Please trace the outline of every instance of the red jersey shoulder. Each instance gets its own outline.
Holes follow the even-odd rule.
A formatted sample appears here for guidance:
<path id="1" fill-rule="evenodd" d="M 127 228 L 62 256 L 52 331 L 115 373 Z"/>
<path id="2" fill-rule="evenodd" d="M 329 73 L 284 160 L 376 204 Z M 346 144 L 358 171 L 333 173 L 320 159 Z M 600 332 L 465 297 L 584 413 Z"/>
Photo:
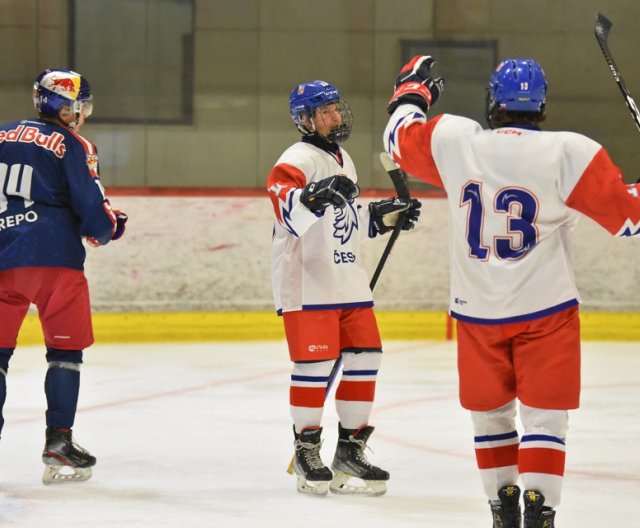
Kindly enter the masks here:
<path id="1" fill-rule="evenodd" d="M 71 134 L 78 142 L 82 147 L 84 151 L 86 158 L 86 162 L 90 175 L 98 179 L 99 175 L 98 168 L 99 162 L 98 158 L 97 149 L 93 143 L 76 132 L 72 130 L 68 130 Z"/>

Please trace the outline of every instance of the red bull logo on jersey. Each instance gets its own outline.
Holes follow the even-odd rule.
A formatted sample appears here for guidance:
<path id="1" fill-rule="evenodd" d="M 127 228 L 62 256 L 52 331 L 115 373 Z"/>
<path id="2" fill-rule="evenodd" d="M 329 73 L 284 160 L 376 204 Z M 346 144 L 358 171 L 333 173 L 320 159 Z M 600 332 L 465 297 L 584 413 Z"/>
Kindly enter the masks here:
<path id="1" fill-rule="evenodd" d="M 64 143 L 64 136 L 58 132 L 54 132 L 49 135 L 43 134 L 37 127 L 27 126 L 21 124 L 14 129 L 4 131 L 0 131 L 0 143 L 7 142 L 33 143 L 36 145 L 52 152 L 59 158 L 63 158 L 67 147 Z"/>
<path id="2" fill-rule="evenodd" d="M 86 157 L 87 166 L 91 174 L 97 176 L 98 162 L 98 158 L 97 154 L 87 154 Z"/>
<path id="3" fill-rule="evenodd" d="M 62 95 L 67 98 L 73 100 L 77 99 L 79 93 L 81 80 L 78 75 L 54 73 L 44 78 L 42 84 L 49 90 L 55 93 Z"/>

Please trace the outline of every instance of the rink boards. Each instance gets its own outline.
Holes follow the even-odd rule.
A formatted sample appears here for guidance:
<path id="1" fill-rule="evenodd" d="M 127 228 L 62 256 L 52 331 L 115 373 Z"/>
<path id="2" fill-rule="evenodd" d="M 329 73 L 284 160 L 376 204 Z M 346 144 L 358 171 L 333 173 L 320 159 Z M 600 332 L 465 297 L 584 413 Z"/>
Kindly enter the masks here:
<path id="1" fill-rule="evenodd" d="M 213 196 L 118 195 L 113 202 L 130 215 L 127 232 L 123 239 L 101 248 L 88 248 L 85 270 L 90 286 L 96 343 L 143 342 L 173 342 L 283 340 L 282 320 L 275 313 L 271 288 L 270 257 L 273 214 L 269 200 L 261 193 L 257 196 Z M 448 211 L 445 199 L 423 197 L 423 219 L 413 231 L 401 235 L 376 286 L 374 299 L 383 340 L 446 340 L 454 337 L 454 325 L 446 314 L 449 299 Z M 620 263 L 638 261 L 640 248 L 636 240 L 616 239 L 587 218 L 576 226 L 573 248 L 576 282 L 581 298 L 583 339 L 605 341 L 640 341 L 640 299 L 637 277 Z M 384 249 L 386 238 L 378 237 L 363 244 L 363 266 L 372 274 Z M 20 334 L 20 344 L 42 344 L 42 336 L 35 312 L 31 312 Z M 170 210 L 172 222 L 158 222 Z"/>
<path id="2" fill-rule="evenodd" d="M 98 313 L 93 315 L 96 343 L 137 342 L 182 342 L 276 340 L 284 339 L 281 319 L 273 312 L 164 312 L 142 313 Z M 378 311 L 377 315 L 383 340 L 444 340 L 453 338 L 455 325 L 445 312 L 431 311 Z M 640 312 L 596 312 L 582 311 L 582 339 L 597 341 L 640 341 Z M 24 345 L 38 344 L 44 342 L 37 315 L 29 314 L 20 332 L 19 344 Z"/>

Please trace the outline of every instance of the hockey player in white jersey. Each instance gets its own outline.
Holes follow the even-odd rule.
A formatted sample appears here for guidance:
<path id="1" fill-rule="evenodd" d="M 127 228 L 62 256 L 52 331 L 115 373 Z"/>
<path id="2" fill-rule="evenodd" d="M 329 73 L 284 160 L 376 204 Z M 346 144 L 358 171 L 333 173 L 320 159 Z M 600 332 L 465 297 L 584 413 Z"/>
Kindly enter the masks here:
<path id="1" fill-rule="evenodd" d="M 615 236 L 630 237 L 640 235 L 640 185 L 625 185 L 620 172 L 601 145 L 577 133 L 540 131 L 540 123 L 544 122 L 547 84 L 543 70 L 535 60 L 515 58 L 502 61 L 489 79 L 486 112 L 490 130 L 465 117 L 445 114 L 427 118 L 427 114 L 442 92 L 444 81 L 431 75 L 432 56 L 416 56 L 399 72 L 388 108 L 391 117 L 384 134 L 384 146 L 405 172 L 445 190 L 448 198 L 451 242 L 450 314 L 457 319 L 459 386 L 461 405 L 472 412 L 476 459 L 493 517 L 494 528 L 521 528 L 523 515 L 525 528 L 554 528 L 564 471 L 568 410 L 579 407 L 580 385 L 580 359 L 579 300 L 569 254 L 569 233 L 582 212 Z M 523 429 L 521 438 L 516 429 L 515 418 L 518 410 Z M 523 514 L 518 481 L 523 487 Z"/>
<path id="2" fill-rule="evenodd" d="M 338 145 L 349 137 L 353 119 L 349 106 L 334 86 L 324 80 L 297 84 L 290 96 L 290 115 L 303 138 L 284 152 L 270 172 L 267 185 L 276 216 L 272 250 L 272 283 L 277 313 L 282 316 L 291 360 L 293 364 L 290 387 L 290 409 L 294 424 L 294 449 L 293 469 L 297 476 L 297 487 L 300 492 L 321 495 L 329 493 L 379 495 L 385 493 L 389 473 L 371 464 L 363 451 L 374 428 L 369 423 L 382 350 L 367 273 L 361 263 L 360 240 L 386 233 L 396 222 L 399 212 L 407 211 L 402 229 L 411 229 L 418 218 L 420 203 L 416 200 L 385 199 L 362 207 L 358 202 L 357 173 L 349 154 Z M 335 373 L 332 367 L 340 355 L 343 363 L 342 375 L 336 391 L 336 407 L 339 420 L 339 438 L 331 469 L 325 466 L 320 457 L 322 427 L 321 423 L 326 393 Z"/>

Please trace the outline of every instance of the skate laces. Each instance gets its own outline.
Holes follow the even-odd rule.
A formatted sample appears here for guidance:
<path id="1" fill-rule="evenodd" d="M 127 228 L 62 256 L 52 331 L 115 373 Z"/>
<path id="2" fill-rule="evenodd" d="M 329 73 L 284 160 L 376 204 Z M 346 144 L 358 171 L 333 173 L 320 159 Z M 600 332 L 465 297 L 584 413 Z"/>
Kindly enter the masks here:
<path id="1" fill-rule="evenodd" d="M 83 457 L 90 456 L 89 452 L 78 444 L 74 439 L 72 435 L 67 436 L 69 437 L 61 437 L 61 445 L 57 448 L 54 446 L 49 446 L 47 450 L 55 452 L 58 451 L 62 453 L 67 456 L 79 457 Z"/>
<path id="2" fill-rule="evenodd" d="M 82 447 L 72 438 L 69 444 L 69 452 L 74 454 L 75 455 L 89 455 L 88 451 Z"/>
<path id="3" fill-rule="evenodd" d="M 320 450 L 322 443 L 322 441 L 318 443 L 304 442 L 297 440 L 295 447 L 298 452 L 302 451 L 302 455 L 305 461 L 312 470 L 321 469 L 325 467 L 320 457 Z"/>
<path id="4" fill-rule="evenodd" d="M 365 449 L 369 449 L 373 454 L 373 450 L 367 445 L 366 441 L 357 438 L 352 435 L 350 435 L 348 439 L 350 442 L 357 445 L 357 447 L 355 450 L 355 455 L 357 460 L 365 465 L 370 468 L 375 468 L 368 460 L 365 453 Z"/>

